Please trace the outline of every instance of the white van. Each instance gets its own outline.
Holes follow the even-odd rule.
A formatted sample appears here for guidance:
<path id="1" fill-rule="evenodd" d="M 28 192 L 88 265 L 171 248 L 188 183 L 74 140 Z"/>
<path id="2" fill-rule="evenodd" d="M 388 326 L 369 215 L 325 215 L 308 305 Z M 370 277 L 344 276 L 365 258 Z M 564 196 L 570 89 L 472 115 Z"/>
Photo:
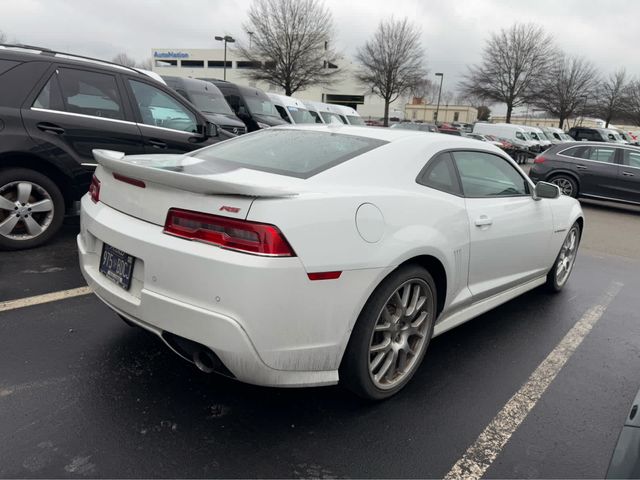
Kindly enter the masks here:
<path id="1" fill-rule="evenodd" d="M 503 123 L 485 123 L 479 122 L 474 125 L 473 133 L 493 135 L 494 136 L 508 140 L 512 139 L 525 144 L 530 150 L 539 150 L 540 146 L 539 143 L 533 141 L 526 130 L 522 127 L 518 125 Z"/>
<path id="2" fill-rule="evenodd" d="M 316 123 L 316 121 L 310 113 L 302 101 L 298 99 L 289 96 L 266 92 L 282 119 L 291 124 L 303 124 Z"/>
<path id="3" fill-rule="evenodd" d="M 549 148 L 552 143 L 546 137 L 541 129 L 537 127 L 529 126 L 522 126 L 527 131 L 534 141 L 538 141 L 543 149 Z"/>
<path id="4" fill-rule="evenodd" d="M 352 125 L 361 126 L 365 126 L 364 121 L 355 109 L 346 106 L 334 104 L 328 104 L 331 111 L 339 115 L 342 121 L 347 124 Z"/>
<path id="5" fill-rule="evenodd" d="M 346 122 L 342 120 L 340 116 L 331 108 L 334 106 L 320 102 L 308 101 L 304 101 L 304 104 L 308 109 L 310 113 L 315 119 L 316 123 L 335 124 L 345 124 Z"/>
<path id="6" fill-rule="evenodd" d="M 573 142 L 575 140 L 565 133 L 562 129 L 555 127 L 541 127 L 541 128 L 547 139 L 548 139 L 554 144 L 569 142 Z"/>

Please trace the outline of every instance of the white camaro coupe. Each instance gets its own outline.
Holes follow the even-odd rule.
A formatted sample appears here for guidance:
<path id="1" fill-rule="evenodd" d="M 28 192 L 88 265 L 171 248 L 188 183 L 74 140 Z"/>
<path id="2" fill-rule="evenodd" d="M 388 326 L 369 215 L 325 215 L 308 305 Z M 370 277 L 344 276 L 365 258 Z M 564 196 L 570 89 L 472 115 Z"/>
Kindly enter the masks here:
<path id="1" fill-rule="evenodd" d="M 157 334 L 173 350 L 205 372 L 214 371 L 252 384 L 289 387 L 328 385 L 340 382 L 364 398 L 383 399 L 399 391 L 412 377 L 425 355 L 430 339 L 540 285 L 559 291 L 566 283 L 575 261 L 584 220 L 579 203 L 543 181 L 535 185 L 504 152 L 488 143 L 446 135 L 388 129 L 341 126 L 296 126 L 272 128 L 226 141 L 188 154 L 126 156 L 119 152 L 94 150 L 98 166 L 89 192 L 82 200 L 79 254 L 82 273 L 97 296 L 125 320 Z"/>

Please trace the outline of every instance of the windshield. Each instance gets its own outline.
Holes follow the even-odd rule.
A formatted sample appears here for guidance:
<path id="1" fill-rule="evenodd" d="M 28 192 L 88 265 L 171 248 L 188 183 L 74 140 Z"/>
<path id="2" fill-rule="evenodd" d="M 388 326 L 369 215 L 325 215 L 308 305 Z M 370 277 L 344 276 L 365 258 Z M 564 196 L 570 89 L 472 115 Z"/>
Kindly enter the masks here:
<path id="1" fill-rule="evenodd" d="M 268 97 L 261 92 L 251 90 L 247 91 L 241 90 L 242 95 L 246 103 L 251 114 L 256 115 L 273 116 L 279 119 L 281 118 L 274 105 Z"/>
<path id="2" fill-rule="evenodd" d="M 365 125 L 364 121 L 363 120 L 360 116 L 354 115 L 347 115 L 347 118 L 350 124 L 353 125 Z"/>
<path id="3" fill-rule="evenodd" d="M 339 116 L 333 113 L 329 112 L 320 112 L 320 114 L 325 123 L 330 124 L 344 124 L 344 123 L 340 118 Z"/>
<path id="4" fill-rule="evenodd" d="M 289 106 L 286 108 L 296 124 L 301 124 L 316 123 L 315 118 L 311 115 L 309 111 L 305 109 L 296 107 Z"/>
<path id="5" fill-rule="evenodd" d="M 222 94 L 213 90 L 209 90 L 206 86 L 204 91 L 186 90 L 190 101 L 201 111 L 205 113 L 213 113 L 229 115 L 233 115 L 233 112 Z"/>
<path id="6" fill-rule="evenodd" d="M 541 141 L 541 138 L 539 138 L 536 132 L 528 132 L 530 136 L 533 140 L 540 141 Z"/>
<path id="7" fill-rule="evenodd" d="M 222 142 L 197 151 L 192 156 L 208 162 L 194 165 L 188 173 L 206 175 L 223 166 L 230 168 L 245 168 L 305 179 L 364 153 L 388 143 L 382 140 L 357 136 L 332 133 L 300 130 L 287 130 L 268 129 L 249 135 L 244 135 L 227 142 Z"/>

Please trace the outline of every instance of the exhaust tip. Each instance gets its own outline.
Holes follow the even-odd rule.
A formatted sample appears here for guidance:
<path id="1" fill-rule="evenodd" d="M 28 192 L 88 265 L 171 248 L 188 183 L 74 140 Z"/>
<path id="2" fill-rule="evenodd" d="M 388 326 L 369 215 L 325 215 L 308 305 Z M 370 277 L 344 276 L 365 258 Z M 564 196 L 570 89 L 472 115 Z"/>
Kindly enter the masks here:
<path id="1" fill-rule="evenodd" d="M 215 371 L 217 363 L 217 359 L 211 351 L 207 349 L 201 349 L 195 351 L 192 358 L 195 365 L 199 370 L 205 373 L 212 373 Z"/>

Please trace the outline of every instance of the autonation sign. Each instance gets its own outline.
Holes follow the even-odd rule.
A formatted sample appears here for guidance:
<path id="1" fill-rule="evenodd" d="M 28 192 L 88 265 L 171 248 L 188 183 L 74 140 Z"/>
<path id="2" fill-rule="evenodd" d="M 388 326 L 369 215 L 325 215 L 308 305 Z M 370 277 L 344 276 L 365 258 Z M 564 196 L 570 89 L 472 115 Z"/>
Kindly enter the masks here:
<path id="1" fill-rule="evenodd" d="M 171 51 L 167 52 L 161 52 L 155 51 L 154 54 L 154 58 L 165 59 L 176 59 L 189 58 L 189 54 L 185 52 L 175 52 Z"/>

